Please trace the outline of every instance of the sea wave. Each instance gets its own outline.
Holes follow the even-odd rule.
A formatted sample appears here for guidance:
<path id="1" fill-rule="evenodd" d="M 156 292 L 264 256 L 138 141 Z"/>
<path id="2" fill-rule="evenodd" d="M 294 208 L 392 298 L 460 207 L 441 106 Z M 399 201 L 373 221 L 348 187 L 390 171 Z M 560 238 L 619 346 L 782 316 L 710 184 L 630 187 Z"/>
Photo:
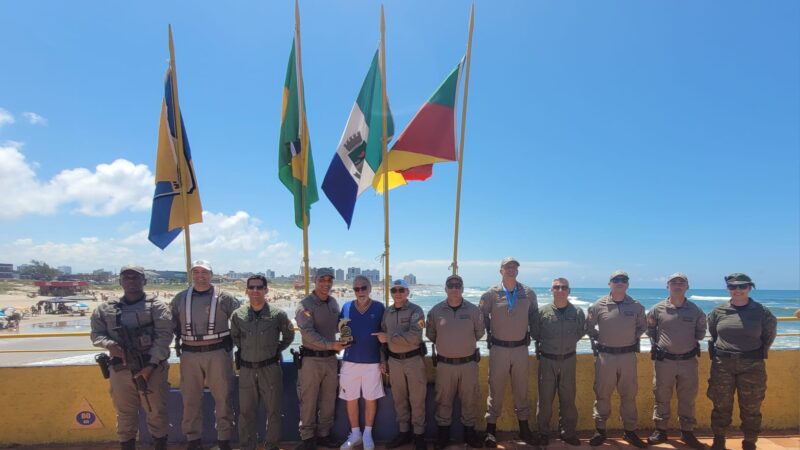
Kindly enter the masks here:
<path id="1" fill-rule="evenodd" d="M 703 301 L 725 301 L 730 300 L 730 297 L 712 296 L 691 295 L 689 298 L 690 300 Z"/>

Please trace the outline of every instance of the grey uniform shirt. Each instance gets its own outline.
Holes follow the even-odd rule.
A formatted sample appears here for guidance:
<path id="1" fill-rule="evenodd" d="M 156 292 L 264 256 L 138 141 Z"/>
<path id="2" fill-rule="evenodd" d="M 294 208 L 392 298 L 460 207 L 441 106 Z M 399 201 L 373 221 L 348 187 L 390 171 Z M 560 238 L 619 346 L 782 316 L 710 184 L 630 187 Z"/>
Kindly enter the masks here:
<path id="1" fill-rule="evenodd" d="M 207 334 L 212 298 L 212 291 L 216 296 L 219 291 L 219 296 L 217 304 L 217 310 L 214 323 L 214 334 L 229 331 L 229 318 L 240 305 L 239 301 L 229 293 L 222 291 L 216 285 L 204 293 L 193 291 L 191 300 L 192 334 L 197 336 Z M 186 308 L 186 300 L 188 289 L 176 294 L 171 303 L 171 307 L 175 329 L 181 335 L 187 335 L 185 324 L 187 319 Z M 223 339 L 216 339 L 197 341 L 188 341 L 184 339 L 181 344 L 190 345 L 208 345 L 220 342 Z"/>
<path id="2" fill-rule="evenodd" d="M 760 349 L 763 345 L 765 352 L 771 346 L 776 336 L 777 321 L 771 311 L 753 299 L 749 299 L 749 303 L 745 306 L 740 308 L 735 307 L 729 302 L 719 305 L 708 315 L 708 328 L 717 348 L 724 351 L 745 352 Z"/>
<path id="3" fill-rule="evenodd" d="M 515 301 L 512 309 L 502 283 L 491 288 L 481 296 L 479 306 L 483 314 L 485 327 L 492 337 L 505 341 L 520 341 L 529 336 L 535 335 L 535 328 L 538 324 L 538 306 L 535 292 L 521 283 L 517 283 Z M 508 292 L 513 295 L 513 291 Z"/>
<path id="4" fill-rule="evenodd" d="M 425 327 L 425 318 L 423 310 L 417 305 L 407 301 L 404 306 L 398 309 L 394 306 L 387 307 L 383 316 L 381 326 L 382 331 L 386 333 L 387 343 L 390 351 L 394 353 L 405 353 L 418 349 L 422 341 L 422 334 Z"/>
<path id="5" fill-rule="evenodd" d="M 672 354 L 682 354 L 687 353 L 695 349 L 698 341 L 704 338 L 706 331 L 706 317 L 704 312 L 696 305 L 688 300 L 685 300 L 681 307 L 676 307 L 668 298 L 654 306 L 647 314 L 647 334 L 656 344 L 660 348 Z"/>
<path id="6" fill-rule="evenodd" d="M 538 348 L 540 352 L 549 354 L 562 355 L 576 351 L 577 343 L 585 333 L 585 316 L 583 310 L 576 307 L 569 302 L 564 309 L 560 310 L 553 304 L 548 304 L 541 307 L 539 311 L 537 333 L 534 337 L 538 342 Z"/>
<path id="7" fill-rule="evenodd" d="M 172 315 L 167 304 L 152 297 L 145 299 L 143 299 L 131 304 L 125 302 L 122 298 L 111 300 L 100 305 L 93 312 L 90 320 L 91 326 L 91 339 L 94 346 L 107 349 L 112 344 L 122 345 L 119 334 L 115 329 L 120 326 L 131 328 L 153 325 L 151 344 L 147 352 L 151 357 L 150 361 L 156 363 L 168 359 L 170 352 L 169 347 L 173 337 Z M 150 303 L 149 312 L 146 303 Z"/>
<path id="8" fill-rule="evenodd" d="M 644 307 L 637 301 L 627 295 L 618 303 L 613 301 L 610 295 L 601 298 L 589 308 L 586 323 L 586 331 L 589 336 L 595 338 L 599 344 L 610 347 L 626 347 L 636 344 L 646 330 L 647 326 Z"/>
<path id="9" fill-rule="evenodd" d="M 297 309 L 295 319 L 302 338 L 302 345 L 306 348 L 319 351 L 326 350 L 333 350 L 333 346 L 336 341 L 340 311 L 336 299 L 332 296 L 328 296 L 324 302 L 313 292 L 303 299 Z"/>
<path id="10" fill-rule="evenodd" d="M 434 342 L 439 355 L 450 358 L 460 358 L 470 356 L 474 354 L 477 342 L 485 333 L 485 328 L 481 311 L 478 307 L 463 299 L 461 305 L 455 309 L 449 306 L 446 300 L 439 303 L 432 308 L 428 315 L 426 329 L 426 335 L 430 341 Z"/>

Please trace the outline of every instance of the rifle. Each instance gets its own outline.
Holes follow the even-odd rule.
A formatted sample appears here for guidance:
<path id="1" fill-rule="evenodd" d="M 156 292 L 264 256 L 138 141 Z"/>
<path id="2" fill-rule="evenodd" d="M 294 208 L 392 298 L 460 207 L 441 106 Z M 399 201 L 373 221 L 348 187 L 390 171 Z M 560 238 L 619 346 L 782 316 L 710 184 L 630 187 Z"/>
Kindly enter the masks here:
<path id="1" fill-rule="evenodd" d="M 131 374 L 132 379 L 137 386 L 137 390 L 144 398 L 147 404 L 148 412 L 152 412 L 152 410 L 148 395 L 149 391 L 147 382 L 144 378 L 134 376 L 140 371 L 146 367 L 150 357 L 142 350 L 138 344 L 143 340 L 143 344 L 149 345 L 150 341 L 150 335 L 144 336 L 138 333 L 134 333 L 133 329 L 122 326 L 115 328 L 120 338 L 120 345 L 123 349 L 125 353 L 128 368 Z M 140 326 L 137 330 L 141 330 Z"/>

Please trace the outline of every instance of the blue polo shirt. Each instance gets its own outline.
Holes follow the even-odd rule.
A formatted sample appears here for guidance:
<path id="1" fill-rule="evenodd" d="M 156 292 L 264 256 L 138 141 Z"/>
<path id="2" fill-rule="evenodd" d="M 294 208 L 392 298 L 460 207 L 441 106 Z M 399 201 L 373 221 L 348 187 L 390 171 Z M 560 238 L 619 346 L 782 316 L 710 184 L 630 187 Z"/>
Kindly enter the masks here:
<path id="1" fill-rule="evenodd" d="M 380 357 L 381 345 L 376 336 L 370 334 L 381 331 L 381 322 L 385 308 L 383 304 L 377 301 L 372 301 L 369 307 L 363 314 L 359 312 L 354 300 L 344 305 L 340 314 L 340 318 L 345 318 L 345 308 L 349 308 L 349 316 L 350 321 L 348 325 L 352 330 L 354 341 L 349 347 L 345 349 L 343 360 L 356 363 L 380 363 Z"/>

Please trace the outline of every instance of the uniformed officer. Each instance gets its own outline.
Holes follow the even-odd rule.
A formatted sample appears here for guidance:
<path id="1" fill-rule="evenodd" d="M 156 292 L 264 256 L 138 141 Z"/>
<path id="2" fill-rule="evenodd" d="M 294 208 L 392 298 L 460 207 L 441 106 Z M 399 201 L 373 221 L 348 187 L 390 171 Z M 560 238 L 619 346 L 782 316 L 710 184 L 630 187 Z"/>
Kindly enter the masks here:
<path id="1" fill-rule="evenodd" d="M 552 282 L 550 291 L 553 297 L 553 303 L 542 306 L 539 311 L 536 339 L 537 357 L 539 361 L 538 372 L 538 400 L 537 413 L 539 434 L 539 444 L 545 446 L 549 444 L 549 433 L 553 402 L 557 392 L 559 400 L 559 414 L 560 436 L 563 441 L 574 446 L 580 446 L 580 441 L 576 435 L 576 429 L 578 414 L 575 403 L 576 395 L 576 344 L 585 333 L 585 316 L 583 310 L 574 306 L 569 300 L 570 287 L 567 278 L 556 278 Z"/>
<path id="2" fill-rule="evenodd" d="M 708 327 L 711 337 L 709 348 L 711 367 L 707 395 L 712 402 L 711 425 L 714 435 L 712 450 L 725 450 L 725 435 L 732 418 L 734 392 L 737 391 L 743 435 L 742 450 L 755 450 L 762 419 L 760 407 L 765 396 L 767 376 L 765 365 L 768 351 L 776 336 L 776 318 L 768 309 L 748 296 L 755 286 L 750 277 L 742 273 L 733 273 L 724 278 L 731 297 L 729 302 L 717 306 L 708 316 Z"/>
<path id="3" fill-rule="evenodd" d="M 447 298 L 433 307 L 429 313 L 426 326 L 426 335 L 438 352 L 435 358 L 437 364 L 435 386 L 436 420 L 438 428 L 438 435 L 434 446 L 435 450 L 442 450 L 447 446 L 455 396 L 458 395 L 461 403 L 461 421 L 464 427 L 464 440 L 470 447 L 481 448 L 484 444 L 475 431 L 479 395 L 478 376 L 478 364 L 480 355 L 476 346 L 478 341 L 485 333 L 485 327 L 480 309 L 475 305 L 463 299 L 463 279 L 457 275 L 451 275 L 445 280 Z"/>
<path id="4" fill-rule="evenodd" d="M 379 339 L 388 345 L 387 362 L 399 434 L 385 446 L 390 449 L 399 447 L 412 441 L 412 425 L 415 450 L 426 450 L 426 443 L 424 438 L 425 426 L 425 404 L 427 388 L 426 369 L 423 358 L 426 353 L 425 345 L 422 340 L 422 334 L 425 327 L 425 316 L 420 306 L 408 301 L 409 293 L 408 285 L 402 278 L 394 281 L 390 291 L 394 304 L 386 309 L 382 322 L 382 333 L 378 334 Z"/>
<path id="5" fill-rule="evenodd" d="M 282 398 L 283 388 L 281 362 L 281 352 L 288 348 L 294 338 L 294 329 L 286 313 L 279 308 L 271 307 L 266 300 L 268 289 L 267 279 L 262 275 L 253 275 L 246 280 L 246 293 L 249 299 L 249 305 L 243 305 L 236 310 L 231 318 L 231 336 L 234 344 L 237 348 L 237 358 L 239 369 L 239 439 L 242 450 L 255 450 L 258 445 L 256 422 L 259 402 L 263 405 L 267 414 L 266 450 L 277 450 L 281 432 L 282 418 Z"/>
<path id="6" fill-rule="evenodd" d="M 302 442 L 298 449 L 315 450 L 317 445 L 330 448 L 338 448 L 341 443 L 336 441 L 330 434 L 333 422 L 337 388 L 337 353 L 347 346 L 336 340 L 337 327 L 339 320 L 339 307 L 335 298 L 329 295 L 333 284 L 334 273 L 332 268 L 317 268 L 314 291 L 301 301 L 296 313 L 296 322 L 302 337 L 302 345 L 300 352 L 302 359 L 302 366 L 299 370 L 297 386 L 300 418 L 299 431 Z"/>
<path id="7" fill-rule="evenodd" d="M 674 386 L 677 390 L 678 410 L 682 441 L 692 448 L 702 450 L 706 447 L 692 434 L 695 423 L 695 401 L 698 391 L 698 357 L 700 353 L 699 341 L 704 338 L 706 330 L 706 315 L 700 308 L 686 298 L 686 292 L 689 288 L 688 277 L 682 273 L 674 273 L 668 279 L 669 297 L 652 308 L 647 315 L 647 334 L 651 340 L 651 354 L 654 361 L 654 394 L 655 400 L 653 417 L 656 429 L 648 439 L 649 444 L 659 444 L 667 441 L 667 428 L 670 417 L 670 403 Z"/>
<path id="8" fill-rule="evenodd" d="M 218 446 L 220 450 L 230 450 L 230 439 L 234 425 L 234 415 L 231 398 L 234 374 L 231 353 L 233 344 L 230 336 L 229 319 L 240 305 L 238 299 L 210 283 L 213 275 L 211 263 L 204 260 L 197 260 L 191 265 L 192 286 L 176 295 L 171 304 L 175 332 L 181 341 L 180 368 L 181 376 L 180 387 L 183 403 L 182 429 L 187 438 L 187 450 L 200 450 L 203 427 L 203 387 L 207 386 L 214 400 Z"/>
<path id="9" fill-rule="evenodd" d="M 529 429 L 530 404 L 528 392 L 529 369 L 528 346 L 538 324 L 538 307 L 536 293 L 525 285 L 517 281 L 519 263 L 514 257 L 505 257 L 500 264 L 501 282 L 482 295 L 479 303 L 487 333 L 487 344 L 490 349 L 489 364 L 489 393 L 487 401 L 485 446 L 491 448 L 497 447 L 496 432 L 496 423 L 502 412 L 506 385 L 511 382 L 515 413 L 518 418 L 520 439 L 532 445 L 537 445 L 538 441 Z"/>
<path id="10" fill-rule="evenodd" d="M 596 397 L 593 414 L 597 430 L 590 440 L 590 446 L 600 446 L 606 439 L 606 422 L 611 412 L 611 395 L 615 389 L 619 392 L 621 413 L 624 429 L 623 438 L 632 445 L 644 449 L 649 445 L 642 441 L 635 432 L 638 417 L 636 403 L 637 385 L 637 364 L 635 352 L 639 352 L 639 339 L 646 330 L 647 326 L 644 307 L 637 301 L 627 295 L 629 277 L 625 271 L 614 271 L 609 280 L 610 293 L 597 301 L 589 308 L 586 323 L 586 330 L 593 342 L 593 348 L 596 353 L 594 390 Z"/>
<path id="11" fill-rule="evenodd" d="M 167 411 L 169 346 L 172 340 L 172 317 L 167 303 L 146 295 L 144 288 L 146 281 L 144 269 L 136 265 L 128 265 L 121 268 L 119 277 L 124 293 L 120 299 L 112 299 L 96 308 L 91 317 L 91 338 L 94 345 L 108 350 L 111 356 L 110 387 L 113 404 L 117 412 L 117 432 L 123 450 L 135 450 L 140 406 L 146 413 L 146 422 L 156 450 L 166 450 L 168 433 L 170 428 Z M 99 361 L 104 361 L 105 357 L 98 357 Z"/>

